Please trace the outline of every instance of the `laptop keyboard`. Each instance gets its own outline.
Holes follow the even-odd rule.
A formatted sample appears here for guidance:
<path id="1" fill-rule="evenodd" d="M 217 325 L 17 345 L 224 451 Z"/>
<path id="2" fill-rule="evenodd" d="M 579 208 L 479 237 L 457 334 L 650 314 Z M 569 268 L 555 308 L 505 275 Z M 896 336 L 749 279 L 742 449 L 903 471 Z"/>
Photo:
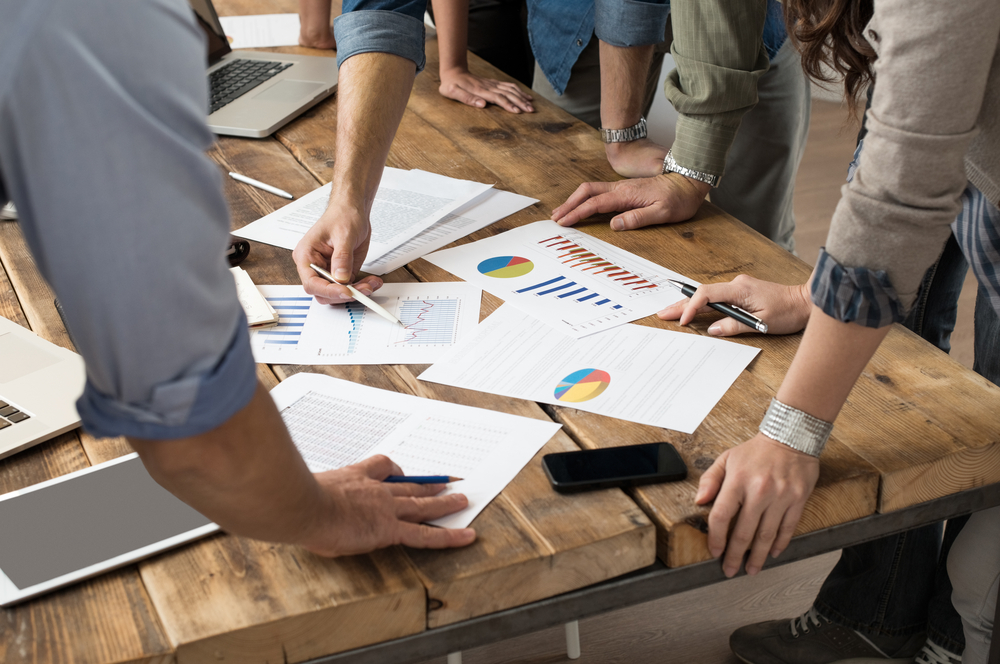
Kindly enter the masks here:
<path id="1" fill-rule="evenodd" d="M 30 419 L 30 416 L 4 400 L 0 397 L 0 430 L 4 429 L 14 424 Z"/>
<path id="2" fill-rule="evenodd" d="M 271 61 L 236 59 L 230 62 L 225 66 L 212 72 L 209 76 L 210 94 L 210 114 L 215 112 L 251 90 L 294 64 Z"/>

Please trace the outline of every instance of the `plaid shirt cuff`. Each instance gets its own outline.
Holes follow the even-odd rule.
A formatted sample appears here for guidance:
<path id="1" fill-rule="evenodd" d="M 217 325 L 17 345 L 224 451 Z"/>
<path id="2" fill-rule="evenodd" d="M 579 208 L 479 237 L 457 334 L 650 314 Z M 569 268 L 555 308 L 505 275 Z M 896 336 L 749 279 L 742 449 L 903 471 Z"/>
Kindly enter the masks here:
<path id="1" fill-rule="evenodd" d="M 811 287 L 812 301 L 828 315 L 842 322 L 853 322 L 868 328 L 880 328 L 903 320 L 905 311 L 885 271 L 860 267 L 844 268 L 823 247 L 820 253 Z"/>

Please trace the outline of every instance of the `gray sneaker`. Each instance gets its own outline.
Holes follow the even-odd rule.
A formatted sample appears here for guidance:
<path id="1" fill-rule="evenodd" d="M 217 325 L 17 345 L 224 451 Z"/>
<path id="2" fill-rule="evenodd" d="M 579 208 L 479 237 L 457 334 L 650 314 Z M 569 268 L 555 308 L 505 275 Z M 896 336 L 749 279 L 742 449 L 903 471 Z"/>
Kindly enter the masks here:
<path id="1" fill-rule="evenodd" d="M 15 208 L 12 202 L 9 202 L 0 208 L 0 220 L 13 220 L 17 219 L 17 213 Z"/>
<path id="2" fill-rule="evenodd" d="M 962 656 L 951 652 L 929 640 L 928 640 L 924 646 L 913 660 L 914 664 L 961 664 L 962 660 Z"/>
<path id="3" fill-rule="evenodd" d="M 730 638 L 730 646 L 733 653 L 746 664 L 911 664 L 915 655 L 925 643 L 925 636 L 920 634 L 904 637 L 873 638 L 864 636 L 852 629 L 835 624 L 812 608 L 808 612 L 790 621 L 769 621 L 746 626 L 735 631 Z"/>

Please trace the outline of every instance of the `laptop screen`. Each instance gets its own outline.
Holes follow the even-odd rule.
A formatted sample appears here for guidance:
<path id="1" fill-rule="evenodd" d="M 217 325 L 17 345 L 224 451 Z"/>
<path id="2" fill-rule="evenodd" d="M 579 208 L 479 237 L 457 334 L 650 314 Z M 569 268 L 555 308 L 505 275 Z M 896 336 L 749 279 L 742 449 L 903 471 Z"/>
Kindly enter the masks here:
<path id="1" fill-rule="evenodd" d="M 231 51 L 228 41 L 214 8 L 210 0 L 189 0 L 198 22 L 206 35 L 208 47 L 208 66 L 213 65 Z"/>

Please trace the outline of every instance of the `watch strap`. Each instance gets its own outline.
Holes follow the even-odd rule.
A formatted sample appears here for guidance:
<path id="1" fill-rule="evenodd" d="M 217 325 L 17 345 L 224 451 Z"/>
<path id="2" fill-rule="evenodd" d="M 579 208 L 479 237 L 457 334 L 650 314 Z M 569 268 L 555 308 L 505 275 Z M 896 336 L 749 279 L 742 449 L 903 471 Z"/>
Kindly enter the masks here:
<path id="1" fill-rule="evenodd" d="M 639 121 L 633 126 L 622 129 L 612 129 L 600 128 L 603 143 L 612 143 L 629 142 L 641 139 L 647 137 L 647 125 L 645 117 L 641 117 Z"/>

